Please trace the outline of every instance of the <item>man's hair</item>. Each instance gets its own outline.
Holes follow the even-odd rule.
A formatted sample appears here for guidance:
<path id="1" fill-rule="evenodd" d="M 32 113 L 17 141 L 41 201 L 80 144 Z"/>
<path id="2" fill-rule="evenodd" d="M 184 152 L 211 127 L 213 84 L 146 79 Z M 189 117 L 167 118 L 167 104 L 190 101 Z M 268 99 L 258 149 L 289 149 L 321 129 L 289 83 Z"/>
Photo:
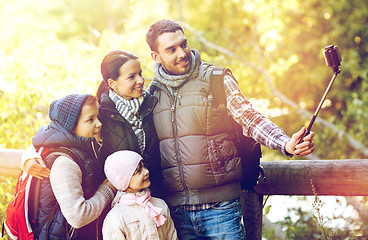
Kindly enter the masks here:
<path id="1" fill-rule="evenodd" d="M 171 32 L 173 33 L 179 30 L 183 32 L 184 34 L 184 31 L 182 27 L 176 22 L 172 20 L 168 20 L 164 19 L 165 20 L 160 20 L 152 24 L 146 34 L 146 41 L 149 46 L 151 50 L 156 52 L 158 51 L 157 47 L 156 40 L 160 35 L 164 33 Z"/>

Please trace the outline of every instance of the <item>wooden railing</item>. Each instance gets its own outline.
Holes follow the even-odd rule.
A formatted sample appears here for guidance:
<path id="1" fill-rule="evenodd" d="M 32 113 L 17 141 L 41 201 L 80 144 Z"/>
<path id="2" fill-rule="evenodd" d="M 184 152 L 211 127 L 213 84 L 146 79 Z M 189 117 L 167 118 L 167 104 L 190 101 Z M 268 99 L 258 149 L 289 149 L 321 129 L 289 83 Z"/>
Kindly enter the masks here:
<path id="1" fill-rule="evenodd" d="M 20 169 L 21 155 L 22 157 L 23 150 L 7 149 L 0 149 L 0 175 L 3 176 L 18 176 Z"/>
<path id="2" fill-rule="evenodd" d="M 265 161 L 261 162 L 264 168 L 265 174 L 267 179 L 266 182 L 260 182 L 255 188 L 255 192 L 242 192 L 242 202 L 244 218 L 244 223 L 246 230 L 246 239 L 261 239 L 262 231 L 262 215 L 263 195 L 313 195 L 316 193 L 318 195 L 343 196 L 368 196 L 368 159 L 346 159 L 342 160 L 296 160 L 274 161 Z M 0 175 L 7 176 L 18 176 L 20 169 L 20 161 L 23 150 L 3 150 L 0 150 Z M 312 186 L 314 186 L 315 192 L 314 194 Z"/>
<path id="3" fill-rule="evenodd" d="M 261 162 L 264 168 L 265 174 L 267 179 L 266 182 L 260 182 L 255 188 L 255 192 L 242 192 L 242 199 L 244 222 L 247 232 L 247 239 L 261 239 L 262 231 L 262 217 L 263 195 L 304 195 L 304 196 L 317 194 L 318 196 L 322 195 L 337 196 L 368 196 L 368 159 L 346 159 L 342 160 L 296 160 L 274 161 Z M 313 191 L 314 186 L 315 192 Z"/>

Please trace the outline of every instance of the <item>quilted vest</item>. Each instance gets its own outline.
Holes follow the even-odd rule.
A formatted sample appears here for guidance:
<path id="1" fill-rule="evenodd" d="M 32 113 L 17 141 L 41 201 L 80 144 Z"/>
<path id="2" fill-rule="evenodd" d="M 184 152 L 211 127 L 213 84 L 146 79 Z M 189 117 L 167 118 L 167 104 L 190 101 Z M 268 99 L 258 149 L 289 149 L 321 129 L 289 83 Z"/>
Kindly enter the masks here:
<path id="1" fill-rule="evenodd" d="M 45 239 L 47 234 L 49 239 L 61 239 L 68 235 L 67 230 L 68 226 L 66 220 L 62 214 L 52 190 L 49 178 L 41 181 L 39 206 L 38 217 L 38 223 L 42 222 L 43 220 L 52 209 L 56 207 L 57 211 L 55 216 L 49 227 L 44 226 L 40 232 L 38 239 Z M 79 150 L 74 148 L 73 151 L 83 160 L 84 164 L 81 169 L 82 173 L 82 186 L 85 198 L 87 199 L 93 196 L 93 195 L 102 181 L 97 160 L 95 156 L 90 155 L 88 156 Z M 97 230 L 97 226 L 98 222 L 96 220 L 79 229 L 76 229 L 77 232 L 72 235 L 78 239 L 96 238 Z M 45 158 L 46 165 L 51 168 L 52 165 L 58 156 L 53 155 Z"/>
<path id="2" fill-rule="evenodd" d="M 165 199 L 170 206 L 193 205 L 230 200 L 240 196 L 241 162 L 237 149 L 233 140 L 235 136 L 231 132 L 227 131 L 229 127 L 224 124 L 229 117 L 225 109 L 221 111 L 212 107 L 212 96 L 209 89 L 210 77 L 210 70 L 214 67 L 202 61 L 201 63 L 198 76 L 193 77 L 180 87 L 170 92 L 167 88 L 157 81 L 152 82 L 151 91 L 159 100 L 153 112 L 154 123 L 159 137 L 162 160 L 161 164 L 164 178 L 164 188 L 167 192 Z"/>

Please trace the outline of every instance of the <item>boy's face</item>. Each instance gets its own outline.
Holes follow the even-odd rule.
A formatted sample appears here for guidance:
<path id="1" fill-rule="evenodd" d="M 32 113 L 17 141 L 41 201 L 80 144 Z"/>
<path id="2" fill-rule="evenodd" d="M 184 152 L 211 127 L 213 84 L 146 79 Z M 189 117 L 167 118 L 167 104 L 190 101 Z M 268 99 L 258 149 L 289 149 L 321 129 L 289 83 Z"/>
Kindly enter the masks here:
<path id="1" fill-rule="evenodd" d="M 151 52 L 151 56 L 153 60 L 161 64 L 168 73 L 172 75 L 182 75 L 187 73 L 190 71 L 192 58 L 191 54 L 191 50 L 183 32 L 179 30 L 175 32 L 167 32 L 160 35 L 156 40 L 157 48 L 157 52 L 153 51 Z"/>
<path id="2" fill-rule="evenodd" d="M 117 80 L 109 79 L 108 82 L 111 88 L 118 94 L 122 97 L 126 99 L 138 98 L 142 96 L 143 92 L 144 83 L 144 79 L 142 75 L 142 69 L 140 63 L 137 59 L 131 59 L 121 66 L 119 70 L 120 74 Z"/>
<path id="3" fill-rule="evenodd" d="M 74 132 L 75 135 L 86 138 L 95 137 L 98 143 L 101 139 L 100 135 L 102 123 L 98 120 L 97 115 L 98 117 L 98 112 L 97 103 L 93 105 L 83 105 L 80 116 L 78 120 L 78 123 Z"/>
<path id="4" fill-rule="evenodd" d="M 149 179 L 149 173 L 148 169 L 144 166 L 143 162 L 141 161 L 137 167 L 137 168 L 134 174 L 131 179 L 128 187 L 126 190 L 126 192 L 132 193 L 136 193 L 141 191 L 142 189 L 147 188 L 151 185 L 151 183 Z"/>

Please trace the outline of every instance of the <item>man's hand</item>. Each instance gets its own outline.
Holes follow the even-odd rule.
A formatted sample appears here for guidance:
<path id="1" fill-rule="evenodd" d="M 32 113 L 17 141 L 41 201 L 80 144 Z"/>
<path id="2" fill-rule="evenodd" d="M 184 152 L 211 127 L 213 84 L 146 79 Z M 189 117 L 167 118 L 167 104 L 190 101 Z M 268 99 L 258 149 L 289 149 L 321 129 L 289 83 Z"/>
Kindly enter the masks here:
<path id="1" fill-rule="evenodd" d="M 302 141 L 299 145 L 298 143 L 303 134 L 306 130 L 304 127 L 301 130 L 296 133 L 293 134 L 291 139 L 286 143 L 285 149 L 288 153 L 300 156 L 308 155 L 314 151 L 314 147 L 313 138 L 315 136 L 314 132 L 312 132 L 303 138 L 303 143 Z"/>
<path id="2" fill-rule="evenodd" d="M 40 158 L 30 158 L 32 159 L 27 159 L 23 166 L 24 171 L 29 174 L 33 176 L 42 180 L 43 179 L 45 179 L 49 177 L 50 171 L 46 166 L 44 161 Z"/>

